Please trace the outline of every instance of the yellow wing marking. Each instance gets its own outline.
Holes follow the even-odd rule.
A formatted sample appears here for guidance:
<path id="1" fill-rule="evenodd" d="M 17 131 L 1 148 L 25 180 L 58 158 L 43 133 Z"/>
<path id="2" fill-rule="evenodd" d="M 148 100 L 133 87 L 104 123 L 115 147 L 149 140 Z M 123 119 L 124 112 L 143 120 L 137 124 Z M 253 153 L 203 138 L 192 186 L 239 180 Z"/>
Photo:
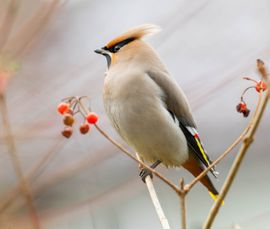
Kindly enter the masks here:
<path id="1" fill-rule="evenodd" d="M 197 145 L 198 145 L 201 152 L 203 156 L 203 157 L 209 166 L 210 164 L 208 160 L 207 156 L 199 140 L 197 140 L 199 139 L 195 137 L 195 139 L 197 143 Z"/>

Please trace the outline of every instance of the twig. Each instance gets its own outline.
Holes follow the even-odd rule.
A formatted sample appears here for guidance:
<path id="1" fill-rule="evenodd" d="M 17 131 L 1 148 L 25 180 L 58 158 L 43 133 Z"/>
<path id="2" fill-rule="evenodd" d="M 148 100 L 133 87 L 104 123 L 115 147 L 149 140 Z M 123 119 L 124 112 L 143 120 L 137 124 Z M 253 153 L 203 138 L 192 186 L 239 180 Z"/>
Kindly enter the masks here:
<path id="1" fill-rule="evenodd" d="M 183 177 L 180 181 L 180 190 L 182 190 L 181 194 L 180 192 L 179 194 L 181 214 L 181 221 L 182 229 L 186 229 L 187 228 L 186 213 L 186 205 L 185 200 L 187 192 L 185 191 L 184 186 L 184 182 Z"/>
<path id="2" fill-rule="evenodd" d="M 13 57 L 17 57 L 21 56 L 24 52 L 40 33 L 48 23 L 51 18 L 55 12 L 60 3 L 60 0 L 53 0 L 45 2 L 35 11 L 33 16 L 22 26 L 20 28 L 18 32 L 17 30 L 13 37 L 10 38 L 3 50 L 4 53 L 7 53 Z"/>
<path id="3" fill-rule="evenodd" d="M 236 158 L 225 181 L 220 193 L 217 199 L 209 213 L 209 214 L 206 220 L 203 228 L 205 229 L 209 229 L 212 225 L 215 218 L 219 210 L 223 200 L 226 196 L 227 192 L 228 192 L 237 173 L 243 159 L 249 147 L 253 141 L 253 139 L 266 107 L 269 98 L 270 92 L 270 82 L 267 74 L 266 76 L 265 73 L 266 71 L 263 65 L 261 67 L 262 61 L 258 60 L 257 62 L 259 69 L 260 72 L 265 80 L 267 80 L 267 84 L 268 84 L 267 90 L 260 104 L 259 102 L 257 106 L 258 107 L 258 111 L 255 115 L 251 122 L 252 123 L 248 133 L 247 133 Z M 259 68 L 262 68 L 263 66 L 263 71 Z M 263 72 L 264 74 L 261 73 Z"/>
<path id="4" fill-rule="evenodd" d="M 135 156 L 134 156 L 126 149 L 112 138 L 103 130 L 96 124 L 95 125 L 96 129 L 107 139 L 114 145 L 118 148 L 125 154 L 130 158 L 141 165 L 149 170 L 154 174 L 168 185 L 177 193 L 181 192 L 181 190 L 175 185 L 170 181 L 162 175 L 143 162 L 138 160 Z"/>
<path id="5" fill-rule="evenodd" d="M 243 131 L 237 139 L 225 150 L 223 154 L 222 154 L 210 165 L 199 175 L 189 184 L 185 185 L 185 186 L 184 190 L 188 192 L 191 188 L 205 176 L 210 170 L 227 156 L 245 137 L 251 126 L 253 125 L 255 117 L 258 113 L 259 109 L 259 104 L 261 104 L 262 96 L 262 95 L 260 92 L 256 108 L 255 109 L 254 114 L 251 120 L 248 125 Z M 266 74 L 266 71 L 259 68 L 259 72 L 263 71 L 262 72 L 261 74 Z M 264 76 L 263 78 L 265 78 L 265 75 Z"/>
<path id="6" fill-rule="evenodd" d="M 263 80 L 267 81 L 269 80 L 268 78 L 268 74 L 267 72 L 263 61 L 259 59 L 257 59 L 257 68 L 262 77 Z"/>
<path id="7" fill-rule="evenodd" d="M 145 182 L 146 184 L 150 195 L 154 206 L 157 214 L 159 218 L 161 224 L 163 228 L 164 229 L 170 229 L 170 227 L 167 219 L 160 204 L 159 200 L 156 193 L 152 180 L 150 176 L 148 176 L 145 178 Z M 138 153 L 136 153 L 136 156 L 139 161 L 142 162 L 142 160 Z"/>
<path id="8" fill-rule="evenodd" d="M 61 168 L 59 168 L 59 171 L 52 173 L 48 175 L 48 179 L 42 180 L 41 184 L 40 184 L 33 188 L 33 192 L 32 190 L 33 195 L 34 195 L 40 191 L 43 191 L 56 184 L 58 184 L 64 180 L 76 175 L 77 174 L 83 170 L 90 167 L 93 165 L 98 164 L 98 163 L 106 158 L 111 156 L 111 154 L 101 154 L 107 151 L 107 150 L 101 149 L 100 152 L 97 152 L 98 157 L 93 157 L 92 155 L 89 157 L 83 158 L 78 162 L 70 164 L 72 165 L 67 165 Z"/>
<path id="9" fill-rule="evenodd" d="M 57 141 L 57 143 L 47 152 L 45 154 L 31 169 L 25 176 L 25 180 L 26 178 L 30 184 L 31 180 L 32 179 L 36 176 L 36 175 L 54 155 L 58 152 L 63 145 L 64 142 L 62 141 Z M 9 195 L 6 197 L 2 203 L 0 203 L 0 213 L 1 213 L 6 210 L 9 206 L 11 204 L 15 201 L 17 196 L 20 191 L 21 183 L 19 183 L 12 189 L 14 190 L 9 190 Z"/>
<path id="10" fill-rule="evenodd" d="M 20 181 L 22 193 L 23 193 L 29 208 L 33 226 L 37 229 L 40 228 L 40 224 L 38 216 L 34 205 L 33 202 L 31 193 L 29 189 L 28 183 L 23 174 L 20 162 L 16 152 L 16 148 L 14 139 L 12 135 L 12 132 L 8 116 L 8 113 L 5 98 L 3 94 L 0 94 L 0 110 L 1 108 L 3 126 L 6 133 L 6 140 L 5 138 L 8 147 L 8 151 L 17 177 Z"/>
<path id="11" fill-rule="evenodd" d="M 13 27 L 17 14 L 19 7 L 20 1 L 15 0 L 11 0 L 9 4 L 7 11 L 6 9 L 6 14 L 3 21 L 2 20 L 2 24 L 0 27 L 0 35 L 1 33 L 0 40 L 0 52 L 1 52 L 3 47 L 8 39 L 9 36 Z"/>

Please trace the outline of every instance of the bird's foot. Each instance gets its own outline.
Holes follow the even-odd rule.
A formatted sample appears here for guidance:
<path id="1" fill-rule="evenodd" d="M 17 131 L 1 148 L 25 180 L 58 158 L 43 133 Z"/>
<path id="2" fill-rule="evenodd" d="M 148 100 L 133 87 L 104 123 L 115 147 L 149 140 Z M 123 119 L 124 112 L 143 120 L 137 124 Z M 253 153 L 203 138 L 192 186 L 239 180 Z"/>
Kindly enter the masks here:
<path id="1" fill-rule="evenodd" d="M 145 168 L 141 170 L 140 174 L 139 174 L 142 179 L 142 180 L 145 184 L 145 180 L 147 176 L 150 176 L 151 179 L 153 179 L 153 174 L 149 169 Z"/>
<path id="2" fill-rule="evenodd" d="M 153 174 L 149 169 L 145 168 L 141 170 L 140 174 L 139 174 L 142 179 L 142 180 L 145 184 L 145 180 L 147 176 L 150 176 L 151 179 L 153 179 Z M 161 160 L 157 160 L 157 161 L 153 163 L 150 167 L 153 169 L 155 169 L 161 162 Z"/>

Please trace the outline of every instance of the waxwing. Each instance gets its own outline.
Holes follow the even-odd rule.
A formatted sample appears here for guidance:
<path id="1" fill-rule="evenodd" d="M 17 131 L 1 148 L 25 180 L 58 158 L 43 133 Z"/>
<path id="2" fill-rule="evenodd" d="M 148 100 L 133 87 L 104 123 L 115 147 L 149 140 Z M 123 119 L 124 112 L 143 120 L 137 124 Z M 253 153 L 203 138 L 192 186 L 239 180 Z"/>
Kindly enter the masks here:
<path id="1" fill-rule="evenodd" d="M 94 51 L 105 56 L 107 60 L 108 69 L 105 75 L 103 94 L 104 105 L 107 114 L 112 124 L 121 137 L 142 157 L 144 161 L 153 163 L 151 168 L 155 168 L 160 163 L 167 167 L 183 167 L 196 177 L 207 167 L 211 164 L 209 157 L 206 152 L 200 139 L 193 116 L 185 95 L 175 80 L 168 72 L 154 49 L 141 39 L 147 35 L 152 34 L 160 30 L 156 25 L 146 24 L 131 29 L 112 40 L 102 48 Z M 200 181 L 207 188 L 211 196 L 216 199 L 218 192 L 207 175 Z M 142 179 L 149 174 L 145 169 L 141 173 Z M 217 174 L 214 168 L 210 171 L 216 178 Z"/>

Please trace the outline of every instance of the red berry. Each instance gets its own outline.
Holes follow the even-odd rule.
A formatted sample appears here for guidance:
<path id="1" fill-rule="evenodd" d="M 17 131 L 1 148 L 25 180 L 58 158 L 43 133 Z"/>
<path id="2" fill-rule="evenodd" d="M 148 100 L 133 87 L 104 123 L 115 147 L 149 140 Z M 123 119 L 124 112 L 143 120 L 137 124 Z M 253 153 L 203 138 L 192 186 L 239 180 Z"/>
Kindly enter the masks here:
<path id="1" fill-rule="evenodd" d="M 248 110 L 247 108 L 246 110 L 242 112 L 244 117 L 248 117 L 248 116 L 250 112 L 249 108 Z"/>
<path id="2" fill-rule="evenodd" d="M 91 124 L 96 124 L 96 123 L 98 120 L 98 115 L 96 113 L 92 112 L 90 112 L 86 117 L 87 122 Z"/>
<path id="3" fill-rule="evenodd" d="M 237 112 L 239 112 L 240 114 L 241 110 L 241 104 L 239 103 L 236 107 Z"/>
<path id="4" fill-rule="evenodd" d="M 60 114 L 63 114 L 69 109 L 70 105 L 69 104 L 65 102 L 62 102 L 58 105 L 57 109 Z"/>
<path id="5" fill-rule="evenodd" d="M 244 112 L 245 110 L 246 112 L 247 107 L 245 103 L 244 102 L 240 102 L 236 107 L 236 110 L 240 113 Z"/>
<path id="6" fill-rule="evenodd" d="M 84 124 L 81 124 L 80 128 L 80 132 L 81 134 L 85 134 L 88 133 L 90 128 L 88 124 L 86 123 L 82 123 Z"/>
<path id="7" fill-rule="evenodd" d="M 267 85 L 264 81 L 261 81 L 257 82 L 256 86 L 256 90 L 257 92 L 264 91 L 266 90 L 267 86 Z"/>
<path id="8" fill-rule="evenodd" d="M 244 111 L 246 111 L 247 107 L 245 103 L 241 103 L 241 109 L 242 113 Z"/>
<path id="9" fill-rule="evenodd" d="M 262 81 L 261 82 L 261 87 L 264 92 L 267 88 L 267 86 L 266 82 Z"/>
<path id="10" fill-rule="evenodd" d="M 64 116 L 63 123 L 68 126 L 72 126 L 75 120 L 73 116 L 71 114 L 67 113 L 65 113 Z"/>
<path id="11" fill-rule="evenodd" d="M 67 126 L 67 128 L 66 126 L 62 132 L 61 132 L 64 137 L 69 138 L 70 138 L 73 132 L 72 128 Z"/>

